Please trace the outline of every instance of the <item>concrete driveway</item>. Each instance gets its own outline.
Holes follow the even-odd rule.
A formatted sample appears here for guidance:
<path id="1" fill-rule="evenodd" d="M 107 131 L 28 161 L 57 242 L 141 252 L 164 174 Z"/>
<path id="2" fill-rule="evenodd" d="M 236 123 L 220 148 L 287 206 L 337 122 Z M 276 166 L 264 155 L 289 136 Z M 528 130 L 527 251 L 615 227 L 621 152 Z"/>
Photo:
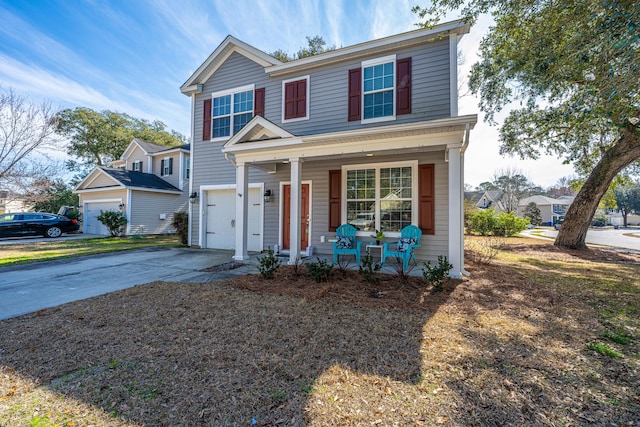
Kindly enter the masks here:
<path id="1" fill-rule="evenodd" d="M 161 247 L 151 248 L 43 262 L 0 269 L 0 319 L 5 319 L 75 301 L 158 280 L 182 282 L 204 282 L 257 271 L 255 263 L 248 263 L 240 268 L 231 270 L 213 271 L 214 267 L 231 262 L 233 251 Z"/>

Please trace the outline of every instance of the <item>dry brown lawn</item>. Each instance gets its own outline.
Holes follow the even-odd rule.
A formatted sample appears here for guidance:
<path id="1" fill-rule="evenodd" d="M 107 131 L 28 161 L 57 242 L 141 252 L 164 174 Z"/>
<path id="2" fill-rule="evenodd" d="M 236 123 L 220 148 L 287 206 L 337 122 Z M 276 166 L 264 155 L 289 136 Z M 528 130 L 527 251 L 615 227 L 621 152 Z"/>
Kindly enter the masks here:
<path id="1" fill-rule="evenodd" d="M 306 277 L 295 278 L 290 268 L 281 268 L 274 280 L 267 281 L 256 275 L 203 284 L 157 282 L 0 322 L 0 425 L 5 426 L 155 426 L 250 426 L 277 426 L 566 425 L 640 426 L 640 256 L 601 250 L 583 252 L 561 251 L 545 241 L 512 238 L 490 264 L 468 263 L 471 278 L 447 283 L 443 292 L 435 292 L 420 279 L 402 285 L 395 276 L 384 276 L 378 285 L 369 285 L 354 272 L 343 278 L 335 271 L 332 282 L 318 284 Z"/>

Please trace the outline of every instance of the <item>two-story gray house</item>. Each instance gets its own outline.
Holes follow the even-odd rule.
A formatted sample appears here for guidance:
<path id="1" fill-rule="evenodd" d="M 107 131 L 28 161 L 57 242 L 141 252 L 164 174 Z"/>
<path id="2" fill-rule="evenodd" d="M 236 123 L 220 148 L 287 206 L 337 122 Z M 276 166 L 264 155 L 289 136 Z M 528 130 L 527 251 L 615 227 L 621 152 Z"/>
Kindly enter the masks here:
<path id="1" fill-rule="evenodd" d="M 375 40 L 284 63 L 229 35 L 182 86 L 180 91 L 191 98 L 192 168 L 189 192 L 198 195 L 190 205 L 190 246 L 235 250 L 235 260 L 246 260 L 250 251 L 260 251 L 276 245 L 289 252 L 291 262 L 310 245 L 320 254 L 332 254 L 330 242 L 340 224 L 351 223 L 359 229 L 357 237 L 368 243 L 374 230 L 382 230 L 388 239 L 397 238 L 402 228 L 413 223 L 424 231 L 417 257 L 424 260 L 446 255 L 454 267 L 451 275 L 459 277 L 464 271 L 463 244 L 463 161 L 471 130 L 477 121 L 476 115 L 458 116 L 457 43 L 470 27 L 461 21 L 457 21 Z"/>

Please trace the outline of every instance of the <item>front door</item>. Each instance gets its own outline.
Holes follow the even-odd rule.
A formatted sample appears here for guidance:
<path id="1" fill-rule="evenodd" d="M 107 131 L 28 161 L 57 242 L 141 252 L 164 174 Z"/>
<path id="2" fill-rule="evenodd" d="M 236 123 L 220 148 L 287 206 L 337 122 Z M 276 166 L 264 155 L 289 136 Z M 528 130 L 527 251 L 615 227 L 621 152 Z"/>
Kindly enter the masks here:
<path id="1" fill-rule="evenodd" d="M 300 230 L 301 228 L 300 245 L 301 250 L 306 250 L 309 244 L 309 227 L 310 221 L 309 198 L 309 184 L 302 184 L 301 195 Z M 287 183 L 283 188 L 283 249 L 290 249 L 290 198 L 291 186 Z"/>

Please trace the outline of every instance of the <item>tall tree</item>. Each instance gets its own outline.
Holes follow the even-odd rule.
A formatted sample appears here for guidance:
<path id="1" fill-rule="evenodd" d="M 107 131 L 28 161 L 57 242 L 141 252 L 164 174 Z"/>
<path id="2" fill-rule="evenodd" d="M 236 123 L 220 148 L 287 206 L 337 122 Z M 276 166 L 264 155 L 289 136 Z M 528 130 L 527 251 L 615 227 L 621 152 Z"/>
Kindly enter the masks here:
<path id="1" fill-rule="evenodd" d="M 55 213 L 63 206 L 72 206 L 77 207 L 79 202 L 79 196 L 73 193 L 71 187 L 61 179 L 42 178 L 34 181 L 32 185 L 24 195 L 24 199 L 31 205 L 33 205 L 33 210 L 36 211 Z"/>
<path id="2" fill-rule="evenodd" d="M 623 217 L 623 224 L 625 228 L 627 224 L 628 215 L 632 213 L 640 214 L 640 185 L 633 185 L 619 188 L 614 191 L 615 198 L 617 206 Z"/>
<path id="3" fill-rule="evenodd" d="M 480 61 L 471 68 L 470 87 L 473 92 L 480 95 L 480 106 L 489 122 L 494 123 L 495 115 L 515 100 L 520 106 L 510 111 L 500 130 L 501 151 L 535 159 L 543 152 L 558 154 L 588 178 L 567 212 L 563 226 L 555 241 L 555 245 L 571 248 L 585 248 L 586 233 L 599 202 L 615 176 L 640 158 L 640 8 L 640 3 L 626 0 L 530 0 L 433 0 L 427 8 L 416 7 L 412 9 L 423 19 L 432 16 L 425 24 L 430 25 L 449 10 L 460 8 L 463 19 L 472 24 L 481 14 L 490 13 L 495 23 L 480 43 Z"/>
<path id="4" fill-rule="evenodd" d="M 306 36 L 307 46 L 299 49 L 297 53 L 292 56 L 282 49 L 279 49 L 269 54 L 282 62 L 287 62 L 293 60 L 300 59 L 319 54 L 325 52 L 337 49 L 335 45 L 328 46 L 322 36 L 317 35 L 313 37 Z"/>
<path id="5" fill-rule="evenodd" d="M 184 136 L 173 130 L 168 131 L 165 124 L 160 121 L 150 121 L 133 117 L 127 114 L 108 111 L 97 112 L 88 108 L 77 108 L 75 109 L 66 109 L 58 113 L 57 132 L 70 140 L 68 147 L 68 153 L 81 159 L 84 163 L 80 165 L 71 163 L 71 168 L 77 170 L 87 166 L 103 166 L 120 157 L 133 138 L 138 138 L 161 145 L 173 146 L 183 144 L 187 141 Z"/>
<path id="6" fill-rule="evenodd" d="M 56 113 L 48 103 L 36 104 L 31 102 L 26 98 L 18 94 L 12 89 L 0 89 L 0 181 L 1 185 L 8 185 L 5 183 L 30 175 L 35 165 L 34 160 L 28 158 L 37 150 L 49 147 L 55 143 Z"/>
<path id="7" fill-rule="evenodd" d="M 508 168 L 499 170 L 495 173 L 493 183 L 495 187 L 503 192 L 501 200 L 504 208 L 507 212 L 515 212 L 518 206 L 519 200 L 529 195 L 531 189 L 533 185 L 525 175 L 519 170 L 511 168 Z"/>

